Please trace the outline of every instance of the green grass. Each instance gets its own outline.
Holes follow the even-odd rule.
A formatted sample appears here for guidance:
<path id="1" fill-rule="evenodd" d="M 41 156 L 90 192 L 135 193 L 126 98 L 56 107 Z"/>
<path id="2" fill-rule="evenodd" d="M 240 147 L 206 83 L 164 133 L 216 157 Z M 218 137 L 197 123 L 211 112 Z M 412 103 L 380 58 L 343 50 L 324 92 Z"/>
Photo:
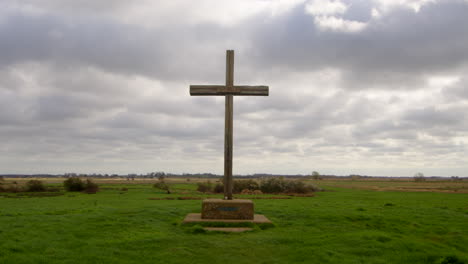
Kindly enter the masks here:
<path id="1" fill-rule="evenodd" d="M 0 196 L 0 263 L 239 263 L 441 263 L 445 259 L 446 263 L 453 263 L 457 260 L 468 264 L 468 194 L 457 193 L 401 192 L 381 192 L 335 188 L 326 188 L 334 191 L 322 192 L 313 197 L 272 200 L 265 199 L 254 200 L 256 213 L 264 214 L 275 223 L 275 227 L 266 229 L 256 228 L 253 232 L 239 233 L 200 232 L 200 227 L 185 227 L 180 224 L 187 213 L 200 212 L 201 200 L 152 200 L 148 198 L 187 196 L 209 196 L 194 192 L 195 184 L 185 183 L 174 186 L 175 194 L 167 195 L 162 191 L 153 189 L 150 184 L 106 185 L 96 194 L 69 193 L 59 196 L 51 196 L 11 198 Z M 129 191 L 120 191 L 124 186 Z"/>

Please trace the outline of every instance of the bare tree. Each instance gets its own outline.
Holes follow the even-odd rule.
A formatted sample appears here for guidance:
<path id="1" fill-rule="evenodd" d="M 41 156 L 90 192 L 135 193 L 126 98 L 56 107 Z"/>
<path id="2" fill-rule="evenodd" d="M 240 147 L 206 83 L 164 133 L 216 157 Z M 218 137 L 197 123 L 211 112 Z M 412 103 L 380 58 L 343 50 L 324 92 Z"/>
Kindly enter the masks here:
<path id="1" fill-rule="evenodd" d="M 423 173 L 419 172 L 415 174 L 414 177 L 414 181 L 417 182 L 422 182 L 426 180 Z"/>

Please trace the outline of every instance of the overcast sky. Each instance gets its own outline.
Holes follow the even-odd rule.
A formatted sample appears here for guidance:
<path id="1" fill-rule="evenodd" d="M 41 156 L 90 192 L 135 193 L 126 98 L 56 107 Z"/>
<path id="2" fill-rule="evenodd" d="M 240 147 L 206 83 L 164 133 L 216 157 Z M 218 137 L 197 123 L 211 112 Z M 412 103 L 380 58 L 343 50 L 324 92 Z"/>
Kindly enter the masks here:
<path id="1" fill-rule="evenodd" d="M 322 174 L 408 176 L 420 172 L 428 176 L 468 176 L 468 1 L 394 0 L 331 1 L 327 0 L 197 0 L 126 1 L 122 0 L 1 0 L 0 6 L 0 173 L 145 173 L 155 171 L 198 173 L 202 172 L 223 173 L 224 97 L 190 97 L 189 84 L 225 84 L 225 51 L 235 49 L 235 84 L 267 85 L 271 88 L 269 97 L 234 97 L 234 174 L 262 173 L 309 174 L 315 170 Z"/>

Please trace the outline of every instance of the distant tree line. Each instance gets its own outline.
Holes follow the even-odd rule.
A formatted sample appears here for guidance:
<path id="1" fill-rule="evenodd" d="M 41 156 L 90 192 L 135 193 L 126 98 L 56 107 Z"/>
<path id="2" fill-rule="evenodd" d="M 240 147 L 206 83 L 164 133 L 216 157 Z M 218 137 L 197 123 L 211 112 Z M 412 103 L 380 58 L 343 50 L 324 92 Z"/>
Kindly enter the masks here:
<path id="1" fill-rule="evenodd" d="M 184 173 L 178 174 L 159 171 L 142 174 L 131 173 L 126 175 L 112 174 L 105 174 L 93 173 L 89 174 L 79 173 L 49 174 L 0 174 L 0 177 L 7 178 L 58 178 L 63 177 L 68 178 L 72 177 L 89 178 L 103 178 L 124 179 L 131 180 L 147 178 L 153 179 L 154 178 L 158 179 L 159 177 L 170 178 L 195 178 L 218 179 L 223 177 L 223 175 L 210 173 Z M 233 178 L 238 179 L 258 179 L 274 177 L 281 177 L 293 179 L 297 179 L 310 178 L 315 180 L 338 179 L 350 179 L 354 180 L 361 179 L 375 179 L 379 178 L 386 179 L 399 179 L 416 180 L 414 176 L 418 176 L 418 182 L 422 175 L 417 175 L 405 177 L 377 176 L 370 176 L 366 175 L 352 174 L 345 176 L 329 175 L 321 174 L 314 170 L 311 174 L 297 174 L 291 175 L 262 173 L 248 174 L 241 174 L 233 175 Z M 463 181 L 468 180 L 468 177 L 453 176 L 449 177 L 435 176 L 423 176 L 424 180 L 444 180 Z"/>

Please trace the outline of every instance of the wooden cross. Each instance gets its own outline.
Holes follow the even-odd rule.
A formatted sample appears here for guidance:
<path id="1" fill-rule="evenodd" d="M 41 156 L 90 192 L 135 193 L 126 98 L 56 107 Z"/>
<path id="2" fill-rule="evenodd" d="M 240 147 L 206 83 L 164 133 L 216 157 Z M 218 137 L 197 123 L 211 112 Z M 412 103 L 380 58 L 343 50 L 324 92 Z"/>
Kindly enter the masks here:
<path id="1" fill-rule="evenodd" d="M 233 162 L 232 164 L 233 150 L 233 95 L 246 96 L 268 96 L 269 90 L 268 86 L 247 86 L 243 85 L 239 86 L 234 86 L 234 50 L 226 50 L 226 85 L 190 85 L 190 96 L 225 96 L 225 127 L 224 172 L 224 200 L 232 200 L 232 190 L 233 186 L 232 177 L 232 170 Z"/>

